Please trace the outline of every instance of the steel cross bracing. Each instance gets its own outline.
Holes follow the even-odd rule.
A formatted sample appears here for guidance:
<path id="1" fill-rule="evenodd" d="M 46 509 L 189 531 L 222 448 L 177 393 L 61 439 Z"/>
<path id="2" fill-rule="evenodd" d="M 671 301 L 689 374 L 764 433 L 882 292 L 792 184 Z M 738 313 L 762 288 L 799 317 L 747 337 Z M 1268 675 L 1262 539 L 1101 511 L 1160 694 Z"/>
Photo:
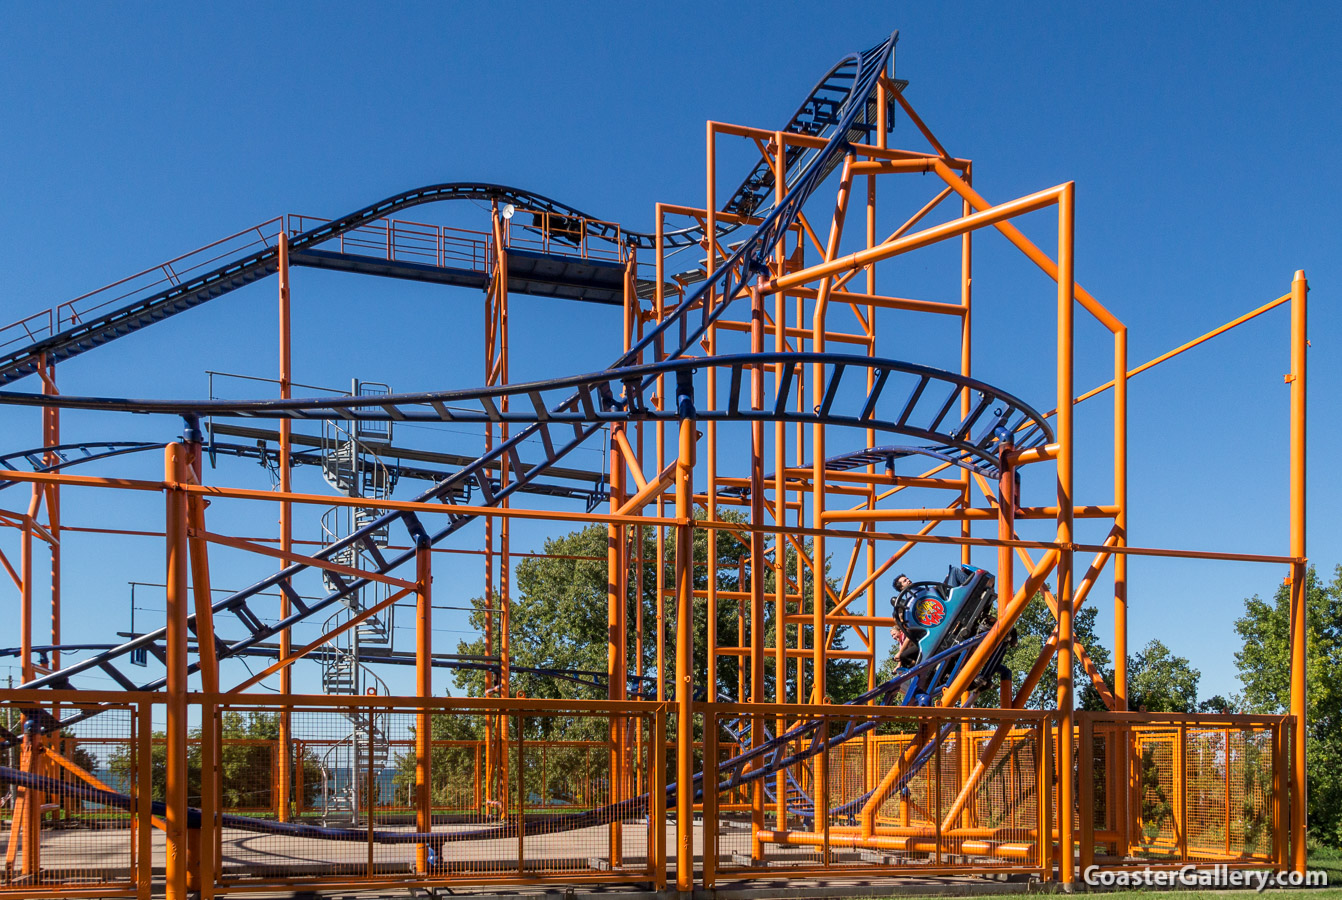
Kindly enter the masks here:
<path id="1" fill-rule="evenodd" d="M 0 355 L 0 386 L 37 372 L 44 360 L 49 364 L 65 360 L 278 272 L 278 247 L 270 246 L 101 315 L 92 316 L 59 333 Z M 874 134 L 876 120 L 876 76 L 892 59 L 897 33 L 877 47 L 844 57 L 819 81 L 783 130 L 790 133 L 812 136 L 831 135 L 830 146 L 818 151 L 787 149 L 785 179 L 789 188 L 813 174 L 823 179 L 842 158 L 828 150 Z M 296 255 L 404 209 L 428 203 L 457 200 L 505 204 L 583 222 L 589 237 L 644 248 L 656 248 L 656 235 L 626 231 L 538 193 L 503 185 L 483 183 L 442 183 L 403 192 L 291 237 L 289 250 Z M 775 192 L 773 167 L 761 160 L 745 178 L 723 210 L 748 215 L 765 206 Z M 705 235 L 703 225 L 666 231 L 661 238 L 665 247 L 697 246 Z M 717 237 L 741 227 L 733 223 L 719 223 Z"/>
<path id="2" fill-rule="evenodd" d="M 812 157 L 784 198 L 709 278 L 612 365 L 614 369 L 631 368 L 640 384 L 644 374 L 636 364 L 649 349 L 668 366 L 688 351 L 743 292 L 748 280 L 768 270 L 769 255 L 826 175 L 849 150 L 851 130 L 867 112 L 866 98 L 873 94 L 893 52 L 897 31 L 881 45 L 861 55 L 852 91 L 828 142 Z M 417 502 L 440 501 L 449 503 L 460 484 L 475 480 L 485 503 L 492 506 L 516 492 L 601 429 L 606 415 L 619 412 L 613 394 L 606 414 L 598 413 L 591 391 L 579 391 L 549 410 L 535 408 L 534 422 L 445 481 L 416 497 Z M 215 638 L 218 659 L 224 659 L 275 636 L 356 592 L 372 580 L 335 575 L 336 588 L 314 604 L 303 600 L 291 586 L 290 579 L 311 567 L 305 564 L 293 564 L 213 605 L 214 614 L 231 613 L 243 623 L 249 635 L 231 643 Z M 323 560 L 350 546 L 362 545 L 377 564 L 376 572 L 382 575 L 414 559 L 416 550 L 407 550 L 389 558 L 375 545 L 372 536 L 397 521 L 409 532 L 410 546 L 438 543 L 475 519 L 467 514 L 449 514 L 447 526 L 430 535 L 414 512 L 398 511 L 380 517 L 314 555 Z M 134 651 L 163 641 L 167 627 L 24 684 L 28 688 L 70 686 L 70 677 L 97 668 L 123 688 L 153 691 L 165 686 L 166 676 L 138 685 L 114 664 Z M 544 443 L 544 460 L 516 474 L 516 480 L 496 492 L 486 474 L 492 464 L 506 457 L 516 462 L 519 446 L 535 437 Z M 253 597 L 274 587 L 285 593 L 296 612 L 274 624 L 265 624 L 247 604 Z M 705 360 L 683 361 L 677 375 L 678 408 L 692 404 L 691 365 L 704 366 Z M 548 419 L 566 414 L 573 434 L 555 441 Z M 63 727 L 97 714 L 92 708 L 51 727 Z M 826 355 L 796 354 L 796 361 L 836 362 Z M 872 428 L 860 414 L 847 417 L 852 423 Z M 744 413 L 754 418 L 769 418 L 771 411 Z M 845 365 L 858 365 L 859 357 L 846 357 Z M 188 665 L 188 673 L 199 670 L 198 660 Z M 195 633 L 195 615 L 189 618 L 189 628 Z M 647 384 L 654 382 L 657 374 L 646 374 Z M 55 403 L 66 406 L 70 398 L 58 398 Z M 17 403 L 24 395 L 9 395 Z"/>

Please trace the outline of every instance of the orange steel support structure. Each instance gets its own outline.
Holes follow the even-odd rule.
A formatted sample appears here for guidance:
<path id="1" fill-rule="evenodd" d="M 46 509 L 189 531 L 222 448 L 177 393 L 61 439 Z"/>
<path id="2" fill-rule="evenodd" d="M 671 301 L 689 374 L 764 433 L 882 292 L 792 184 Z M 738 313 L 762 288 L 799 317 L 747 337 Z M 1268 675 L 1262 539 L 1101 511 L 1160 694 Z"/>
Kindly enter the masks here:
<path id="1" fill-rule="evenodd" d="M 484 518 L 484 642 L 498 666 L 472 710 L 485 722 L 471 794 L 476 811 L 514 826 L 505 836 L 517 852 L 508 875 L 456 875 L 427 841 L 413 845 L 412 884 L 628 880 L 675 881 L 678 892 L 761 871 L 781 852 L 797 874 L 839 875 L 842 853 L 902 854 L 928 872 L 1023 871 L 1071 884 L 1090 860 L 1119 865 L 1143 851 L 1140 754 L 1155 746 L 1176 754 L 1174 789 L 1185 805 L 1192 749 L 1225 731 L 1225 854 L 1230 854 L 1230 728 L 1257 729 L 1271 745 L 1273 849 L 1243 853 L 1235 864 L 1305 867 L 1306 732 L 1305 473 L 1307 282 L 1299 271 L 1288 294 L 1141 366 L 1129 368 L 1127 326 L 1076 282 L 1076 188 L 1070 182 L 994 205 L 972 187 L 972 162 L 952 156 L 916 112 L 900 83 L 881 77 L 875 142 L 850 144 L 832 176 L 833 194 L 814 199 L 773 244 L 768 266 L 736 300 L 709 290 L 700 302 L 715 313 L 694 350 L 706 372 L 662 370 L 649 405 L 667 415 L 609 427 L 609 508 L 583 513 L 510 503 L 476 505 L 307 494 L 292 490 L 290 421 L 280 420 L 279 491 L 202 485 L 199 436 L 168 445 L 162 482 L 55 472 L 0 472 L 33 485 L 29 511 L 0 513 L 21 537 L 19 572 L 0 556 L 20 594 L 23 680 L 45 674 L 32 659 L 33 539 L 51 548 L 52 643 L 60 645 L 60 488 L 164 492 L 167 598 L 165 896 L 231 889 L 223 868 L 220 709 L 262 700 L 244 691 L 277 674 L 280 692 L 263 700 L 278 716 L 277 820 L 301 813 L 304 750 L 294 750 L 296 709 L 400 707 L 413 712 L 412 786 L 404 797 L 418 833 L 434 831 L 434 718 L 456 707 L 432 696 L 432 547 L 417 537 L 413 581 L 315 559 L 296 551 L 292 524 L 310 507 L 331 505 Z M 1290 309 L 1290 535 L 1286 556 L 1133 546 L 1128 535 L 1127 379 L 1289 301 Z M 868 395 L 888 373 L 870 362 L 887 356 L 877 318 L 952 325 L 957 374 L 973 377 L 973 235 L 995 229 L 1046 275 L 1055 309 L 1055 441 L 1023 449 L 1002 441 L 995 483 L 963 467 L 906 454 L 883 472 L 873 459 L 836 469 L 830 457 L 881 447 L 877 430 L 802 419 L 833 402 L 833 360 L 748 362 L 749 383 L 725 384 L 711 358 L 738 353 L 844 353 L 865 370 Z M 1150 556 L 1288 565 L 1292 617 L 1290 717 L 1159 718 L 1127 711 L 1128 560 Z M 993 555 L 998 598 L 994 625 L 931 706 L 911 711 L 898 740 L 872 732 L 854 740 L 861 758 L 846 769 L 828 754 L 781 768 L 732 795 L 715 790 L 726 721 L 747 722 L 750 737 L 816 720 L 818 742 L 842 731 L 853 710 L 835 704 L 836 663 L 856 660 L 877 683 L 879 631 L 896 623 L 880 609 L 880 580 L 917 565 L 918 551 L 941 546 L 966 563 Z M 606 529 L 606 700 L 538 701 L 514 695 L 511 681 L 512 519 Z M 212 640 L 200 640 L 201 693 L 187 693 L 189 586 L 202 636 L 210 634 L 209 544 L 387 584 L 389 598 L 296 649 L 287 630 L 280 635 L 274 663 L 231 688 L 222 688 Z M 689 301 L 691 285 L 730 261 L 725 228 L 754 228 L 762 217 L 727 208 L 718 194 L 719 153 L 728 142 L 743 142 L 774 174 L 774 203 L 784 200 L 789 161 L 825 143 L 811 135 L 708 122 L 704 206 L 657 204 L 651 261 L 616 237 L 615 259 L 624 267 L 619 344 L 627 351 Z M 633 815 L 599 823 L 605 868 L 578 874 L 527 869 L 533 831 L 527 720 L 564 710 L 605 718 L 607 805 L 647 796 L 645 862 L 634 863 L 625 843 L 641 834 Z M 343 632 L 412 593 L 416 604 L 414 698 L 316 698 L 293 695 L 292 666 Z M 509 386 L 509 252 L 524 238 L 496 202 L 480 242 L 490 265 L 485 291 L 485 384 Z M 1000 711 L 983 712 L 974 678 L 1037 595 L 1052 609 L 1057 624 L 1030 671 L 992 685 Z M 1075 427 L 1074 407 L 1112 388 L 1112 487 L 1108 497 L 1076 497 L 1076 461 L 1098 446 Z M 883 295 L 885 263 L 939 245 L 955 250 L 953 300 Z M 1115 667 L 1111 686 L 1075 638 L 1073 620 L 1108 569 L 1112 581 Z M 205 503 L 280 504 L 280 546 L 206 531 Z M 1112 335 L 1112 381 L 1080 394 L 1074 383 L 1078 308 Z M 42 795 L 25 786 L 9 832 L 10 869 L 28 877 L 41 870 Z M 878 188 L 930 174 L 938 190 L 888 235 L 878 230 Z M 290 238 L 278 236 L 280 397 L 291 393 Z M 1033 804 L 1010 833 L 984 825 L 984 788 L 998 778 Z M 187 828 L 188 716 L 195 705 L 201 720 L 201 835 Z M 681 219 L 703 227 L 699 270 L 673 275 L 669 236 Z M 555 234 L 579 235 L 573 253 L 585 253 L 589 225 L 537 212 L 531 240 L 550 253 Z M 748 815 L 749 836 L 732 866 L 717 863 L 719 817 Z M 1052 209 L 1057 247 L 1051 256 L 1027 238 L 1015 220 Z M 1058 674 L 1055 711 L 1025 713 L 1024 706 L 1055 656 Z M 930 149 L 889 148 L 887 115 L 900 109 Z M 1095 741 L 1104 741 L 1109 821 L 1095 827 Z M 1097 716 L 1075 713 L 1077 665 L 1110 708 Z M 371 808 L 366 871 L 310 884 L 388 884 L 375 863 Z M 1019 481 L 1041 483 L 1052 463 L 1055 506 L 1023 506 Z M 728 391 L 748 391 L 749 427 L 714 417 Z M 486 451 L 509 441 L 509 396 L 499 393 L 498 417 L 484 426 Z M 676 783 L 674 853 L 668 855 L 663 804 L 669 772 Z M 45 773 L 42 735 L 23 738 L 24 772 Z M 522 475 L 507 452 L 486 473 L 501 489 Z M 809 820 L 789 808 L 789 791 L 804 789 L 816 804 Z M 59 444 L 58 407 L 43 413 L 44 446 Z M 948 400 L 968 420 L 976 403 L 971 387 Z M 665 347 L 652 343 L 635 364 L 666 363 Z M 706 772 L 702 802 L 690 791 L 701 751 Z M 1179 851 L 1189 855 L 1188 810 L 1179 810 Z M 704 627 L 703 670 L 697 671 L 696 620 Z M 828 812 L 860 793 L 843 823 Z M 645 587 L 655 600 L 655 623 L 644 622 Z M 43 392 L 55 396 L 54 368 L 43 367 Z M 861 708 L 863 715 L 898 719 L 899 710 Z M 1078 523 L 1106 535 L 1097 543 L 1082 540 Z M 925 765 L 927 796 L 910 787 Z M 631 676 L 642 699 L 628 699 Z"/>

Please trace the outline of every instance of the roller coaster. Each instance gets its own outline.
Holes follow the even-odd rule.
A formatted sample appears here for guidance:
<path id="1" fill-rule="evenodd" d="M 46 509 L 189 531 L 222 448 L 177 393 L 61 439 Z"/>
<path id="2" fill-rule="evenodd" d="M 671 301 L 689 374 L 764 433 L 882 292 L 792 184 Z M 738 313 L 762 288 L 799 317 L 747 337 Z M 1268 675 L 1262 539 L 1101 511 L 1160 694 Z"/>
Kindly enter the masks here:
<path id="1" fill-rule="evenodd" d="M 503 883 L 642 882 L 683 891 L 773 876 L 1018 875 L 1071 883 L 1086 866 L 1209 863 L 1278 869 L 1303 866 L 1303 685 L 1288 716 L 1172 716 L 1127 710 L 1127 568 L 1131 558 L 1162 556 L 1287 565 L 1298 604 L 1304 572 L 1305 279 L 1298 273 L 1289 293 L 1161 357 L 1160 362 L 1280 306 L 1291 306 L 1292 545 L 1288 556 L 1136 547 L 1127 538 L 1127 380 L 1157 362 L 1129 369 L 1126 325 L 1075 282 L 1071 183 L 992 205 L 971 186 L 972 165 L 943 148 L 894 77 L 895 35 L 834 65 L 779 130 L 709 122 L 708 191 L 703 207 L 657 204 L 655 230 L 638 233 L 537 193 L 496 184 L 442 183 L 403 192 L 333 220 L 283 215 L 0 329 L 0 405 L 41 410 L 42 442 L 0 456 L 0 499 L 32 489 L 26 512 L 0 509 L 0 522 L 20 538 L 20 566 L 0 557 L 20 596 L 19 687 L 0 692 L 0 782 L 10 790 L 1 896 L 169 896 L 305 887 L 430 888 Z M 295 265 L 483 292 L 485 384 L 408 394 L 365 383 L 342 395 L 293 396 L 290 269 Z M 279 398 L 242 400 L 70 396 L 57 390 L 56 366 L 275 275 L 279 283 Z M 114 642 L 61 642 L 61 537 L 60 494 L 65 490 L 161 493 L 164 530 L 113 529 L 166 544 L 165 624 Z M 514 664 L 511 636 L 516 564 L 514 521 L 605 530 L 605 577 L 607 669 Z M 1057 309 L 1057 397 L 1051 412 L 971 375 L 972 238 L 995 229 L 1044 273 Z M 510 293 L 620 308 L 622 345 L 606 369 L 518 383 L 509 378 Z M 434 553 L 482 556 L 481 654 L 433 649 Z M 1074 501 L 1075 405 L 1108 392 L 1113 402 L 1113 499 L 1089 506 Z M 890 261 L 939 244 L 958 248 L 957 301 L 914 299 L 877 291 Z M 879 355 L 877 321 L 948 320 L 958 331 L 955 371 Z M 1114 380 L 1086 393 L 1075 390 L 1072 340 L 1078 307 L 1113 335 Z M 1073 636 L 1073 618 L 1104 577 L 1114 586 L 1114 669 L 1106 672 Z M 877 230 L 877 188 L 910 173 L 933 175 L 940 191 L 884 239 Z M 163 440 L 61 440 L 63 410 L 166 424 Z M 262 540 L 209 530 L 210 504 L 279 508 L 280 534 Z M 466 453 L 393 444 L 392 428 L 414 424 L 466 426 L 484 438 Z M 1057 621 L 1029 670 L 1006 666 L 1025 607 L 1041 601 Z M 393 219 L 407 209 L 464 201 L 490 212 L 480 231 Z M 717 198 L 717 144 L 737 140 L 759 155 L 725 201 Z M 52 641 L 34 639 L 35 545 L 51 555 Z M 265 489 L 206 483 L 207 461 L 256 462 L 272 479 Z M 240 558 L 275 560 L 271 573 L 218 599 L 210 579 Z M 936 547 L 959 555 L 945 580 L 884 582 L 905 556 L 925 569 Z M 1043 209 L 1057 212 L 1057 254 L 1042 251 L 1013 221 Z M 1024 506 L 1021 473 L 1056 469 L 1055 504 Z M 478 673 L 469 698 L 434 696 L 433 668 Z M 142 453 L 164 454 L 163 480 L 119 477 L 115 467 Z M 316 551 L 298 550 L 293 525 L 314 508 L 325 509 Z M 416 693 L 394 696 L 378 668 L 414 665 Z M 892 626 L 906 642 L 892 668 L 880 669 L 878 630 Z M 901 114 L 930 149 L 893 149 L 888 141 Z M 414 651 L 395 648 L 392 622 L 413 603 Z M 292 470 L 315 467 L 334 493 L 295 492 Z M 296 693 L 293 671 L 317 661 L 322 693 Z M 1075 711 L 1079 671 L 1108 709 Z M 571 465 L 573 451 L 597 446 L 608 463 L 599 472 Z M 512 683 L 518 675 L 575 696 L 526 697 Z M 864 670 L 865 688 L 835 697 L 842 666 Z M 1056 660 L 1052 709 L 1028 709 Z M 228 660 L 265 666 L 227 687 Z M 673 253 L 702 251 L 698 265 L 669 275 Z M 1293 674 L 1303 677 L 1304 637 L 1293 632 Z M 430 485 L 407 500 L 392 495 L 405 480 Z M 1109 525 L 1098 541 L 1080 540 L 1090 521 Z M 991 571 L 970 562 L 975 549 L 996 559 Z"/>

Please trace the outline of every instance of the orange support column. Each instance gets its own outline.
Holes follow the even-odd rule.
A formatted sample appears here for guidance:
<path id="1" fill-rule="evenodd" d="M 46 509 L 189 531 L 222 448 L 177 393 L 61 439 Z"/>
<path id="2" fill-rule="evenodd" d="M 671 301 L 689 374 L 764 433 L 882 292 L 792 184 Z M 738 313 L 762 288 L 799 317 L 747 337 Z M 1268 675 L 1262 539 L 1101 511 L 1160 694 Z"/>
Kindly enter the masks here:
<path id="1" fill-rule="evenodd" d="M 697 439 L 694 417 L 695 413 L 689 372 L 677 373 L 677 406 L 680 418 L 679 431 L 679 452 L 676 471 L 676 540 L 674 568 L 676 603 L 676 679 L 675 698 L 677 717 L 677 851 L 676 887 L 682 893 L 692 892 L 694 882 L 693 821 L 693 779 L 694 765 L 692 643 L 693 635 L 693 559 L 694 541 L 692 524 L 693 472 Z"/>
<path id="2" fill-rule="evenodd" d="M 218 659 L 213 637 L 215 631 L 213 623 L 207 541 L 202 537 L 206 532 L 204 496 L 194 495 L 187 498 L 188 547 L 190 556 L 191 587 L 195 604 L 201 690 L 206 696 L 201 705 L 200 748 L 201 792 L 199 801 L 201 814 L 199 827 L 189 829 L 188 889 L 199 894 L 201 900 L 211 900 L 221 867 L 216 852 L 216 833 L 220 794 L 219 746 L 214 695 L 219 693 Z M 196 484 L 203 484 L 202 435 L 194 417 L 187 422 L 184 432 L 190 475 Z"/>
<path id="3" fill-rule="evenodd" d="M 765 606 L 765 536 L 762 530 L 766 523 L 765 511 L 764 422 L 756 420 L 751 423 L 750 491 L 750 519 L 752 530 L 749 537 L 750 583 L 749 645 L 750 673 L 749 703 L 764 703 L 764 668 L 766 663 L 764 644 Z M 763 779 L 758 779 L 752 787 L 752 826 L 751 859 L 753 863 L 763 863 L 764 848 L 758 836 L 765 823 L 765 800 Z M 763 353 L 764 309 L 762 295 L 757 284 L 751 290 L 751 353 Z M 751 409 L 763 409 L 765 372 L 762 365 L 751 368 Z M 752 747 L 758 745 L 764 729 L 764 716 L 754 716 L 750 728 Z"/>
<path id="4" fill-rule="evenodd" d="M 278 241 L 279 369 L 279 391 L 282 399 L 290 399 L 292 387 L 289 244 L 286 230 L 281 229 Z M 287 708 L 279 713 L 278 751 L 280 755 L 277 788 L 279 821 L 286 822 L 290 819 L 291 797 L 292 747 L 291 716 Z M 279 457 L 278 462 L 279 488 L 282 493 L 291 492 L 291 419 L 281 418 L 279 422 Z M 280 504 L 280 532 L 281 550 L 287 554 L 293 551 L 293 532 L 292 503 L 283 500 Z M 292 666 L 287 666 L 280 671 L 280 694 L 287 697 L 292 692 Z M 291 653 L 291 632 L 286 627 L 279 636 L 279 655 L 282 660 Z M 286 592 L 280 591 L 280 616 L 283 620 L 291 614 L 290 601 Z"/>
<path id="5" fill-rule="evenodd" d="M 417 593 L 416 616 L 416 678 L 417 696 L 422 702 L 432 698 L 432 599 L 431 547 L 425 535 L 416 540 L 416 575 Z M 416 809 L 416 830 L 422 833 L 430 832 L 432 828 L 431 782 L 432 722 L 428 707 L 422 705 L 416 721 L 415 771 Z M 429 871 L 429 844 L 419 844 L 416 848 L 416 870 L 421 874 Z"/>
<path id="6" fill-rule="evenodd" d="M 1059 248 L 1057 290 L 1057 439 L 1059 446 L 1057 462 L 1058 512 L 1057 520 L 1058 566 L 1058 689 L 1059 757 L 1057 781 L 1059 854 L 1058 859 L 1058 879 L 1064 885 L 1070 885 L 1074 879 L 1073 798 L 1074 739 L 1072 674 L 1074 653 L 1073 616 L 1073 480 L 1074 438 L 1073 431 L 1074 241 L 1074 183 L 1063 186 L 1058 202 Z"/>
<path id="7" fill-rule="evenodd" d="M 1307 770 L 1308 701 L 1307 692 L 1307 622 L 1308 616 L 1306 550 L 1306 381 L 1308 341 L 1307 320 L 1308 284 L 1303 271 L 1297 271 L 1292 284 L 1291 297 L 1290 451 L 1290 555 L 1296 560 L 1292 563 L 1290 597 L 1291 625 L 1291 682 L 1290 711 L 1295 723 L 1295 737 L 1291 770 L 1291 857 L 1293 870 L 1304 874 L 1307 863 L 1307 821 L 1308 799 Z"/>
<path id="8" fill-rule="evenodd" d="M 166 845 L 165 884 L 167 900 L 187 900 L 188 837 L 187 818 L 187 653 L 189 601 L 188 590 L 188 529 L 187 496 L 179 487 L 187 481 L 188 451 L 181 443 L 172 443 L 165 448 L 166 626 L 166 750 L 165 829 Z"/>
<path id="9" fill-rule="evenodd" d="M 626 699 L 625 616 L 626 593 L 623 588 L 626 561 L 625 526 L 613 523 L 608 525 L 607 568 L 607 680 L 608 700 L 619 701 Z M 617 424 L 613 430 L 610 452 L 610 503 L 612 512 L 617 511 L 625 501 L 625 465 L 638 466 L 638 460 L 626 460 L 621 448 L 624 429 Z M 616 803 L 624 798 L 623 736 L 625 721 L 613 715 L 609 721 L 611 792 L 608 802 Z M 617 821 L 610 823 L 608 831 L 610 864 L 613 870 L 621 864 L 622 824 Z"/>
<path id="10" fill-rule="evenodd" d="M 1011 444 L 1003 444 L 999 458 L 998 513 L 998 539 L 1009 540 L 1014 537 L 1014 520 L 1017 503 L 1016 472 L 1010 456 Z M 1001 618 L 1007 604 L 1014 595 L 1014 550 L 1008 546 L 1000 546 L 998 552 L 996 585 L 997 597 L 997 617 Z M 1011 707 L 1013 698 L 1013 685 L 1007 677 L 1000 684 L 999 708 L 1006 709 Z"/>

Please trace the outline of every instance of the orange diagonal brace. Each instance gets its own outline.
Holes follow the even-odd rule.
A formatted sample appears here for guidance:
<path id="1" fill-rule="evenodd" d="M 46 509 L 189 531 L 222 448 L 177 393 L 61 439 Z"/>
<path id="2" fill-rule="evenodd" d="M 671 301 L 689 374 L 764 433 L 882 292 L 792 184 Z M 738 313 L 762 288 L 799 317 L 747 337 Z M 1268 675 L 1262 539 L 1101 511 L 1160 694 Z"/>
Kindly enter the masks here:
<path id="1" fill-rule="evenodd" d="M 634 452 L 627 439 L 624 429 L 622 427 L 612 429 L 611 434 L 612 438 L 618 445 L 624 462 L 628 471 L 641 490 L 647 487 L 648 483 L 644 476 L 638 454 Z"/>
<path id="2" fill-rule="evenodd" d="M 0 563 L 21 593 L 23 589 L 23 583 L 21 578 L 8 559 L 2 551 L 0 551 Z"/>
<path id="3" fill-rule="evenodd" d="M 897 255 L 931 245 L 991 225 L 1001 228 L 1009 219 L 1054 205 L 1066 186 L 1059 185 L 995 206 L 985 205 L 980 211 L 868 249 L 860 250 L 828 262 L 822 262 L 797 272 L 769 279 L 763 284 L 763 291 L 770 294 L 791 289 L 819 279 L 858 269 Z M 952 172 L 938 160 L 933 160 L 938 171 Z M 1029 244 L 1022 235 L 1019 240 Z"/>
<path id="4" fill-rule="evenodd" d="M 95 776 L 49 747 L 44 750 L 45 755 L 78 778 L 95 788 L 112 793 L 117 793 L 113 788 Z M 160 830 L 166 830 L 166 825 L 160 817 L 151 817 L 152 825 Z"/>
<path id="5" fill-rule="evenodd" d="M 192 533 L 191 537 L 202 537 L 207 541 L 280 559 L 288 563 L 301 563 L 325 570 L 358 578 L 364 578 L 412 591 L 415 587 L 414 583 L 384 575 L 334 563 L 328 561 L 281 550 L 244 540 L 232 538 L 210 532 Z"/>
<path id="6" fill-rule="evenodd" d="M 975 648 L 969 659 L 943 693 L 937 704 L 942 707 L 949 707 L 956 703 L 972 678 L 976 675 L 996 646 L 1015 624 L 1036 592 L 1042 587 L 1045 580 L 1059 562 L 1059 550 L 1050 548 L 1004 610 L 998 620 Z"/>
<path id="7" fill-rule="evenodd" d="M 937 705 L 944 708 L 955 704 L 972 678 L 976 675 L 998 643 L 1014 625 L 1044 580 L 1057 564 L 1059 556 L 1057 549 L 1050 549 L 1004 610 L 1001 616 L 974 650 L 955 678 L 943 693 Z M 911 743 L 899 760 L 884 777 L 861 810 L 861 824 L 863 836 L 869 836 L 874 824 L 875 812 L 884 801 L 906 766 L 919 752 L 922 745 L 915 741 Z"/>
<path id="8" fill-rule="evenodd" d="M 1059 276 L 1058 264 L 1022 234 L 1005 216 L 991 223 L 1014 245 L 1047 274 L 1056 281 Z M 995 208 L 941 160 L 934 160 L 933 165 L 936 171 L 954 190 L 981 214 Z M 1076 300 L 1111 332 L 1115 332 L 1125 327 L 1121 321 L 1078 284 L 1073 284 Z"/>
<path id="9" fill-rule="evenodd" d="M 368 618 L 383 610 L 416 589 L 417 585 L 413 585 L 396 592 L 374 606 L 361 610 L 347 621 L 275 663 L 236 686 L 225 692 L 229 694 L 240 693 L 272 674 L 289 665 L 348 630 L 355 627 Z"/>
<path id="10" fill-rule="evenodd" d="M 634 495 L 627 500 L 613 515 L 619 516 L 629 516 L 642 508 L 654 498 L 659 495 L 675 480 L 675 464 L 670 462 L 653 481 L 649 482 Z"/>

